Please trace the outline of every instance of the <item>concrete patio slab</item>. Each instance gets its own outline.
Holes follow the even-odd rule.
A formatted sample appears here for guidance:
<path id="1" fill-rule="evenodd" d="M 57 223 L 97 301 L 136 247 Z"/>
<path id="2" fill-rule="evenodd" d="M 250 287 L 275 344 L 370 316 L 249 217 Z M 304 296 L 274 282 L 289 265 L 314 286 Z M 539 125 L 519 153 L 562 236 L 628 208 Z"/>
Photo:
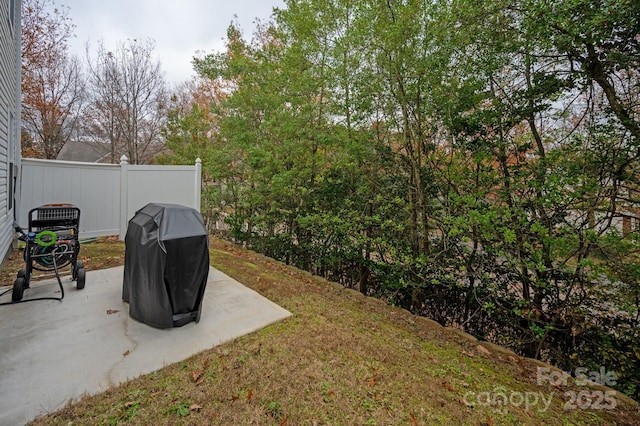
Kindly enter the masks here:
<path id="1" fill-rule="evenodd" d="M 180 328 L 156 329 L 128 317 L 128 305 L 121 301 L 123 267 L 87 272 L 85 289 L 77 291 L 69 276 L 62 277 L 65 296 L 62 301 L 37 301 L 0 306 L 0 425 L 22 425 L 40 415 L 55 411 L 71 400 L 75 400 L 84 395 L 98 393 L 125 381 L 159 369 L 166 365 L 184 360 L 197 353 L 259 329 L 290 316 L 289 312 L 215 269 L 210 269 L 199 323 L 190 323 Z M 55 278 L 40 282 L 34 280 L 24 296 L 24 300 L 43 296 L 59 297 L 59 288 Z M 10 301 L 10 293 L 0 298 L 0 302 Z"/>

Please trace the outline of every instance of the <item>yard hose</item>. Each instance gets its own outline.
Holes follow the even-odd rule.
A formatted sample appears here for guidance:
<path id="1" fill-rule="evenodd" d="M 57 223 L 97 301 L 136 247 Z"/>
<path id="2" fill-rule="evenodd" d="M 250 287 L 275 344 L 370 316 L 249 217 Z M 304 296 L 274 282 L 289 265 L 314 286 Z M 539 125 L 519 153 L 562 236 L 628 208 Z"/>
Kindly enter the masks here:
<path id="1" fill-rule="evenodd" d="M 36 301 L 47 300 L 51 300 L 62 301 L 64 297 L 64 289 L 62 284 L 57 266 L 55 253 L 56 249 L 52 250 L 53 265 L 54 269 L 56 278 L 61 291 L 61 297 L 42 297 L 36 298 L 17 301 L 6 302 L 0 303 L 0 306 L 6 305 L 10 305 L 18 303 L 22 303 Z M 0 295 L 1 296 L 13 290 L 13 288 L 7 290 Z"/>
<path id="2" fill-rule="evenodd" d="M 43 230 L 37 234 L 35 240 L 36 244 L 37 244 L 42 247 L 48 247 L 56 243 L 57 239 L 57 235 L 55 232 L 48 230 Z M 43 241 L 42 236 L 49 237 L 44 240 Z"/>

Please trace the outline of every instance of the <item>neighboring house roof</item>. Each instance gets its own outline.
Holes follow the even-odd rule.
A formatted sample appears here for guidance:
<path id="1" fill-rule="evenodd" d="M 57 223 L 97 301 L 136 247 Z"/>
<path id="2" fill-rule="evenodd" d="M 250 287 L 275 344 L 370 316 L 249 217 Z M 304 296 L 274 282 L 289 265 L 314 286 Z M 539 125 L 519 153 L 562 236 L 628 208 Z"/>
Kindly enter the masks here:
<path id="1" fill-rule="evenodd" d="M 57 160 L 70 161 L 89 162 L 110 163 L 110 145 L 98 142 L 74 141 L 68 141 L 62 148 L 57 156 Z"/>
<path id="2" fill-rule="evenodd" d="M 94 162 L 92 163 L 112 163 L 111 158 L 111 144 L 92 141 L 68 141 L 61 149 L 56 159 L 63 161 Z M 141 160 L 145 163 L 153 163 L 153 157 L 159 153 L 167 151 L 164 145 L 159 144 L 147 147 L 146 151 L 141 153 Z M 119 163 L 122 153 L 119 149 L 115 156 L 114 163 Z"/>

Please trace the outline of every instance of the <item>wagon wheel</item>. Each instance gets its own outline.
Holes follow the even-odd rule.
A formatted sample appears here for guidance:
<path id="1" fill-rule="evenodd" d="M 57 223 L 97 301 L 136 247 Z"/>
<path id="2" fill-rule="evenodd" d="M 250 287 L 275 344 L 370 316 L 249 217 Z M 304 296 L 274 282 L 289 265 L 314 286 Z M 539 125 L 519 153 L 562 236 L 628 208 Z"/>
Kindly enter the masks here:
<path id="1" fill-rule="evenodd" d="M 77 280 L 78 272 L 78 270 L 83 269 L 84 269 L 84 266 L 83 261 L 78 260 L 73 266 L 72 273 L 72 278 L 73 280 Z"/>
<path id="2" fill-rule="evenodd" d="M 22 300 L 24 289 L 24 285 L 25 281 L 24 277 L 18 277 L 14 282 L 13 286 L 12 299 L 13 302 L 18 302 Z"/>
<path id="3" fill-rule="evenodd" d="M 85 283 L 86 273 L 84 268 L 80 268 L 76 270 L 77 279 L 76 286 L 77 290 L 81 290 L 85 287 Z"/>

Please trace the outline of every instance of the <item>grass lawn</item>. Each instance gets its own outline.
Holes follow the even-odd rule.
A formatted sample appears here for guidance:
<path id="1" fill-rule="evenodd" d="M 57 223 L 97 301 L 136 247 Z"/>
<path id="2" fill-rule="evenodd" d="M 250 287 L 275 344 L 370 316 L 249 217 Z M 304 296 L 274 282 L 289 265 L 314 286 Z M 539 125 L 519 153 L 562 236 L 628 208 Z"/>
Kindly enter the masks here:
<path id="1" fill-rule="evenodd" d="M 181 425 L 219 424 L 224 425 L 522 425 L 640 425 L 640 410 L 637 404 L 618 394 L 610 396 L 604 388 L 579 387 L 574 384 L 538 384 L 538 363 L 489 344 L 484 344 L 463 333 L 448 329 L 399 309 L 220 240 L 212 239 L 210 248 L 212 265 L 293 313 L 290 318 L 99 394 L 85 397 L 48 416 L 35 419 L 33 425 L 94 425 L 98 424 Z M 124 244 L 114 239 L 102 239 L 83 246 L 80 255 L 88 270 L 121 265 L 124 258 Z M 0 276 L 5 283 L 12 281 L 22 261 L 15 254 L 3 267 Z"/>

